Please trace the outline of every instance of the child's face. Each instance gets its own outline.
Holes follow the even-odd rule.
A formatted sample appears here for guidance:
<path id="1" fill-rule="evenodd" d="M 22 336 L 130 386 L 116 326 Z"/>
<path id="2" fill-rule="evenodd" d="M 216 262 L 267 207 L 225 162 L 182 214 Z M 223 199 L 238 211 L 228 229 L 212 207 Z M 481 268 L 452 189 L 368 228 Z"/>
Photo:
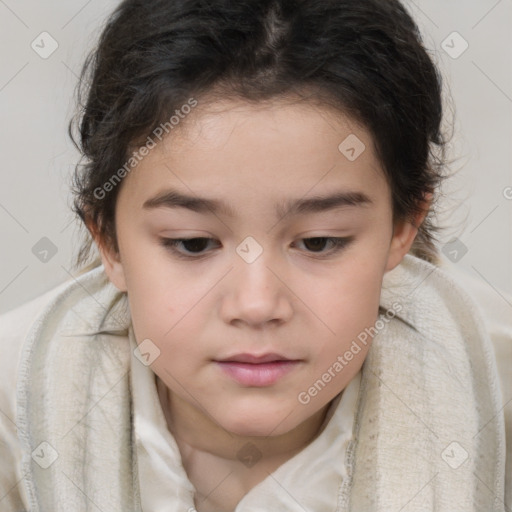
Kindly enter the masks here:
<path id="1" fill-rule="evenodd" d="M 185 132 L 178 126 L 125 177 L 117 202 L 116 223 L 120 257 L 102 249 L 103 262 L 110 279 L 120 290 L 127 291 L 137 343 L 149 338 L 161 351 L 150 367 L 169 386 L 171 399 L 193 414 L 200 412 L 228 431 L 244 436 L 281 434 L 289 432 L 321 409 L 349 383 L 364 362 L 369 346 L 359 343 L 361 350 L 349 361 L 344 356 L 358 335 L 376 322 L 383 274 L 397 265 L 410 248 L 417 230 L 409 223 L 397 224 L 393 234 L 390 190 L 374 153 L 369 133 L 344 117 L 303 104 L 276 103 L 265 108 L 226 102 L 223 110 L 205 112 L 200 105 L 188 115 Z M 214 212 L 197 204 L 197 208 L 181 206 L 144 207 L 144 203 L 172 189 L 177 194 L 211 200 L 223 206 Z M 289 211 L 285 205 L 349 192 L 363 194 L 372 202 L 344 205 L 333 200 L 330 208 L 308 207 Z M 295 362 L 260 365 L 219 362 L 241 354 L 263 355 L 271 352 Z M 343 154 L 337 146 L 353 133 L 367 147 L 354 161 L 349 143 Z M 199 238 L 213 239 L 178 245 L 175 252 L 159 243 L 162 238 Z M 310 389 L 329 369 L 331 378 L 316 393 Z M 349 238 L 350 242 L 339 250 L 326 237 Z"/>

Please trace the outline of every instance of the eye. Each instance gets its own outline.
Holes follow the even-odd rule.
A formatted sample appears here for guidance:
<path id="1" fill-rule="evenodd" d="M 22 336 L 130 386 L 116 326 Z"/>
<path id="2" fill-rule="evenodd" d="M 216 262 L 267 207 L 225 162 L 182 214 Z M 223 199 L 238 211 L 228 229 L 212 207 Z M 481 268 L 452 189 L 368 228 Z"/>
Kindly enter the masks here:
<path id="1" fill-rule="evenodd" d="M 184 239 L 186 238 L 175 239 L 169 238 L 160 238 L 160 244 L 169 250 L 178 257 L 185 259 L 198 259 L 207 254 L 206 250 L 210 242 L 216 242 L 214 238 L 200 237 Z M 310 237 L 301 240 L 309 253 L 318 254 L 322 256 L 327 255 L 336 254 L 346 247 L 353 241 L 353 237 L 339 238 L 341 237 Z"/>
<path id="2" fill-rule="evenodd" d="M 322 254 L 320 255 L 337 253 L 349 245 L 353 241 L 353 237 L 339 238 L 341 237 L 313 237 L 309 238 L 305 238 L 301 240 L 305 244 L 303 245 L 309 248 L 308 252 L 317 253 Z M 326 251 L 322 250 L 327 245 L 331 247 Z"/>
<path id="3" fill-rule="evenodd" d="M 179 257 L 186 258 L 196 258 L 201 257 L 209 241 L 215 241 L 214 239 L 205 237 L 195 237 L 197 238 L 182 239 L 160 238 L 160 244 L 169 249 Z M 185 248 L 185 252 L 181 251 L 180 247 Z"/>

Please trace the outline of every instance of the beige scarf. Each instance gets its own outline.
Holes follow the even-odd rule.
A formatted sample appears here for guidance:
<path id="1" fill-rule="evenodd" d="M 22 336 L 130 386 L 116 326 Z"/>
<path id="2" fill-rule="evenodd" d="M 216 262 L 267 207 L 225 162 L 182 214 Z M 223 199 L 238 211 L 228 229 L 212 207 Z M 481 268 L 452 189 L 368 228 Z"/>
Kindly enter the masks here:
<path id="1" fill-rule="evenodd" d="M 363 366 L 353 442 L 349 448 L 347 465 L 348 475 L 338 492 L 338 511 L 365 512 L 402 512 L 504 511 L 505 436 L 497 371 L 491 344 L 478 312 L 471 300 L 446 272 L 409 254 L 398 267 L 385 275 L 380 306 L 391 311 L 398 302 L 402 310 L 378 333 Z M 108 511 L 141 511 L 131 414 L 130 349 L 127 336 L 130 319 L 127 297 L 110 284 L 101 265 L 68 284 L 37 319 L 27 338 L 19 370 L 17 421 L 23 452 L 22 466 L 31 512 Z M 53 463 L 45 468 L 35 461 L 38 456 Z"/>

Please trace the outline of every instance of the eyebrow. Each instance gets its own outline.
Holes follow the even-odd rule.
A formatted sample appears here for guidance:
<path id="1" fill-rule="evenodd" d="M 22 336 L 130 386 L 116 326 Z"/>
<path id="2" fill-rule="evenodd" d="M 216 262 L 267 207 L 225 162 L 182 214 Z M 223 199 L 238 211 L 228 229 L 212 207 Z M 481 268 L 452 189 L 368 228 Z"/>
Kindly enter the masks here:
<path id="1" fill-rule="evenodd" d="M 276 206 L 276 214 L 279 218 L 288 215 L 292 216 L 323 212 L 343 207 L 359 207 L 372 205 L 373 201 L 364 192 L 354 191 L 339 191 L 330 195 L 308 197 L 304 199 L 290 200 Z M 234 211 L 230 206 L 223 202 L 215 199 L 193 196 L 181 193 L 175 190 L 166 190 L 145 201 L 142 208 L 148 210 L 162 207 L 171 209 L 176 208 L 184 208 L 199 213 L 206 214 L 210 213 L 221 214 L 231 217 L 235 216 Z"/>

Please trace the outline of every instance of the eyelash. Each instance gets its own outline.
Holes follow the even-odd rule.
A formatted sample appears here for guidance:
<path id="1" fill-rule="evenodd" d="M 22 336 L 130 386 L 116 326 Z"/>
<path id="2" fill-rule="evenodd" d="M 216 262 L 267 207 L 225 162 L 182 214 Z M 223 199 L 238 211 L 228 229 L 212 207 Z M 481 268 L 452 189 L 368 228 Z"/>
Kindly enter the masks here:
<path id="1" fill-rule="evenodd" d="M 179 258 L 189 260 L 197 260 L 203 258 L 207 253 L 195 253 L 187 254 L 179 251 L 177 247 L 179 244 L 197 240 L 203 240 L 210 241 L 214 240 L 213 238 L 201 237 L 195 237 L 191 238 L 179 238 L 175 239 L 169 238 L 160 238 L 160 244 L 177 256 Z M 326 253 L 322 252 L 308 251 L 312 254 L 326 255 L 333 255 L 338 253 L 350 245 L 354 237 L 347 237 L 343 238 L 339 237 L 308 237 L 300 240 L 323 240 L 330 241 L 333 245 L 330 251 Z"/>

